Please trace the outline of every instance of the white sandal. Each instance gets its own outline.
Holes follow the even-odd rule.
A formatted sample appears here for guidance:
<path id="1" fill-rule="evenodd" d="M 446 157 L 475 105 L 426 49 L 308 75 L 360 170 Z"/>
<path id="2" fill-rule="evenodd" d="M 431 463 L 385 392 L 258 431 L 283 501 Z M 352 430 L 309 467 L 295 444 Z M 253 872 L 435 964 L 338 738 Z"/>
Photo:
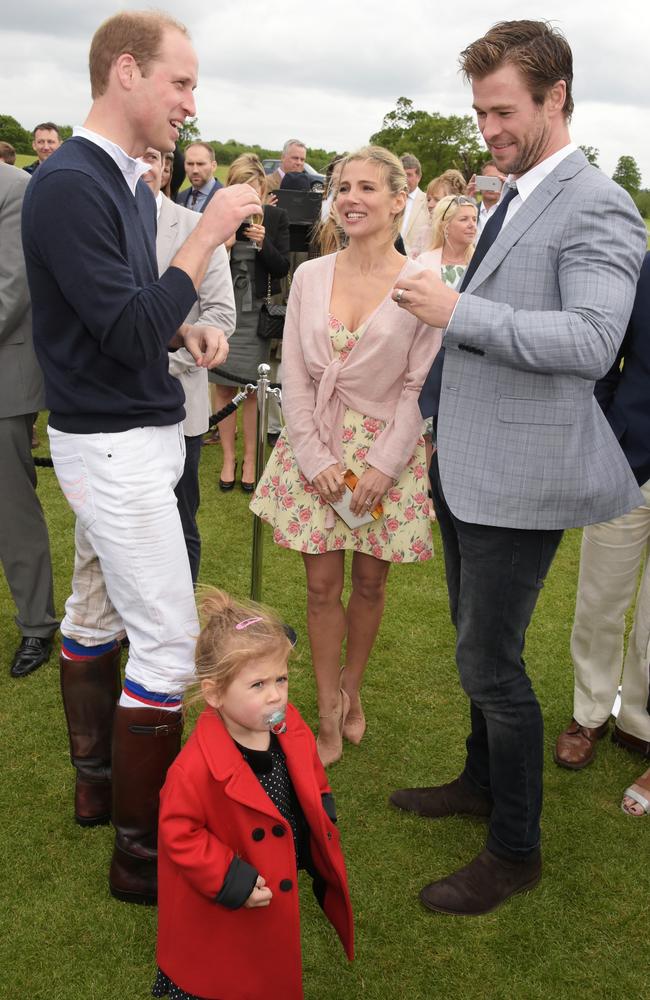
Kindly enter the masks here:
<path id="1" fill-rule="evenodd" d="M 641 788 L 650 795 L 650 787 L 644 781 L 644 779 L 648 780 L 644 774 L 641 778 L 636 780 L 633 785 L 627 788 L 624 793 L 624 797 L 621 806 L 622 811 L 628 815 L 638 818 L 644 815 L 650 815 L 650 799 L 635 789 Z M 625 798 L 628 798 L 642 807 L 643 812 L 639 814 L 635 812 L 631 812 L 625 805 Z"/>

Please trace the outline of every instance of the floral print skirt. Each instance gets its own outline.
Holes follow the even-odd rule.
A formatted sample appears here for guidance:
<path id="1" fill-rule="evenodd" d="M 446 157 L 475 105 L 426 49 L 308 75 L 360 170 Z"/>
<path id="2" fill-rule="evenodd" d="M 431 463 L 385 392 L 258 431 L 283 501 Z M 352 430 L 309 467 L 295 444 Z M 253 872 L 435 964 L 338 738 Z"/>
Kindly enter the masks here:
<path id="1" fill-rule="evenodd" d="M 352 530 L 336 513 L 334 528 L 326 527 L 327 512 L 331 509 L 304 477 L 299 468 L 285 428 L 280 435 L 261 478 L 250 506 L 252 511 L 273 527 L 273 537 L 276 544 L 310 554 L 349 549 L 365 553 L 389 562 L 415 562 L 428 560 L 433 556 L 430 521 L 430 505 L 424 443 L 421 438 L 398 481 L 382 498 L 383 516 L 373 523 Z M 342 446 L 345 465 L 359 476 L 366 470 L 365 458 L 370 446 L 384 428 L 385 423 L 347 408 L 343 423 Z"/>

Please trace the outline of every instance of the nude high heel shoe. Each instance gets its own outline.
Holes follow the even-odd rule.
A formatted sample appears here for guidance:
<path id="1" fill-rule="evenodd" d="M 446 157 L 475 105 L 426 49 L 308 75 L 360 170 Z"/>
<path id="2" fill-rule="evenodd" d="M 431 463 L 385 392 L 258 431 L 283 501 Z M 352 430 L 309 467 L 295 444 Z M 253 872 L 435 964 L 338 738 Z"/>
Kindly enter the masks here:
<path id="1" fill-rule="evenodd" d="M 346 691 L 340 690 L 340 698 L 338 707 L 330 713 L 318 715 L 320 720 L 336 718 L 338 720 L 336 737 L 331 741 L 325 741 L 320 732 L 317 739 L 317 749 L 322 765 L 326 767 L 338 761 L 342 755 L 342 742 L 343 730 L 350 706 L 350 701 Z"/>
<path id="2" fill-rule="evenodd" d="M 364 711 L 359 697 L 359 710 L 350 709 L 346 717 L 342 730 L 342 734 L 345 739 L 354 745 L 359 745 L 366 731 L 366 721 Z M 345 666 L 341 670 L 341 682 L 342 684 Z"/>

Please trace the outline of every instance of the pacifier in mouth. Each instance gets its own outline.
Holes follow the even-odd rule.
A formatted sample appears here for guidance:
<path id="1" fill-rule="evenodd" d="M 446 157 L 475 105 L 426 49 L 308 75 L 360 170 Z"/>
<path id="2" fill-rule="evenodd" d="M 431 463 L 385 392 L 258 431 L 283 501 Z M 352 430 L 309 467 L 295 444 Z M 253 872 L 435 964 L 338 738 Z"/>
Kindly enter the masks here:
<path id="1" fill-rule="evenodd" d="M 285 733 L 287 729 L 285 718 L 286 709 L 282 708 L 277 710 L 270 715 L 264 718 L 264 723 L 274 735 L 280 735 Z"/>

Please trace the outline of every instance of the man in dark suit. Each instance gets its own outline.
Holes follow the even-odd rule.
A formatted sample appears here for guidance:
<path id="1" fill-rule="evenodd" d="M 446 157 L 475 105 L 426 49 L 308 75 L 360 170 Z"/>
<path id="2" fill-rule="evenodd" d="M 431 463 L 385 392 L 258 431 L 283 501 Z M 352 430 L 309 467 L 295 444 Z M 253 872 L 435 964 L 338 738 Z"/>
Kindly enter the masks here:
<path id="1" fill-rule="evenodd" d="M 570 725 L 558 737 L 554 757 L 557 764 L 572 770 L 581 770 L 593 761 L 597 740 L 605 735 L 619 684 L 622 676 L 621 704 L 613 734 L 613 742 L 650 759 L 650 716 L 647 709 L 649 679 L 648 652 L 650 644 L 650 561 L 648 557 L 650 538 L 650 254 L 645 255 L 630 323 L 616 361 L 607 375 L 594 387 L 596 396 L 624 452 L 644 496 L 644 503 L 622 516 L 584 528 L 575 616 L 571 640 L 571 651 L 575 673 L 574 708 Z M 625 614 L 636 595 L 633 625 L 624 659 Z M 644 558 L 645 564 L 637 592 L 638 571 Z"/>
<path id="2" fill-rule="evenodd" d="M 214 175 L 217 165 L 213 148 L 208 143 L 197 142 L 186 148 L 184 162 L 186 175 L 190 183 L 190 187 L 179 192 L 176 199 L 177 203 L 194 211 L 201 213 L 214 195 L 223 185 Z"/>
<path id="3" fill-rule="evenodd" d="M 3 482 L 0 491 L 0 557 L 17 610 L 16 622 L 23 636 L 11 663 L 10 674 L 16 678 L 26 676 L 48 660 L 52 647 L 52 637 L 58 626 L 53 603 L 52 572 L 47 528 L 36 490 L 36 478 L 31 451 L 33 414 L 45 406 L 42 375 L 33 350 L 31 311 L 20 232 L 20 219 L 23 196 L 30 179 L 25 172 L 0 162 L 0 240 L 3 250 L 3 260 L 0 269 L 0 464 Z"/>
<path id="4" fill-rule="evenodd" d="M 37 160 L 23 168 L 28 173 L 32 175 L 42 162 L 43 162 L 54 152 L 61 146 L 62 142 L 58 127 L 52 122 L 45 122 L 35 126 L 32 134 L 33 138 L 32 147 L 38 156 Z"/>

